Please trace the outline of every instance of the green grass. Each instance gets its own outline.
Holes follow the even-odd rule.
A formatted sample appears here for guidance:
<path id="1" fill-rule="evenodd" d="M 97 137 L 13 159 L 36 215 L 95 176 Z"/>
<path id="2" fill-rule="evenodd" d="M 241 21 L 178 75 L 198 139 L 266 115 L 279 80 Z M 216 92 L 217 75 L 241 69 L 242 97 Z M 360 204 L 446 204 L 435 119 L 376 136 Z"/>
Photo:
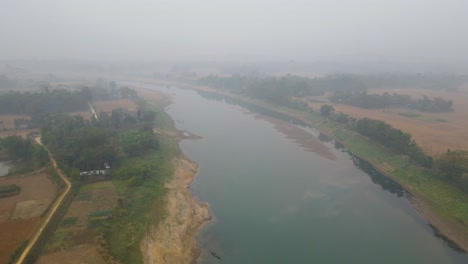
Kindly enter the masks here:
<path id="1" fill-rule="evenodd" d="M 67 235 L 65 232 L 54 232 L 52 236 L 49 239 L 44 250 L 46 252 L 53 252 L 57 249 L 64 246 L 66 241 Z"/>
<path id="2" fill-rule="evenodd" d="M 103 211 L 96 211 L 89 214 L 88 223 L 87 229 L 88 228 L 93 228 L 102 227 L 106 222 L 112 214 L 112 210 L 105 210 Z"/>
<path id="3" fill-rule="evenodd" d="M 109 184 L 106 182 L 96 182 L 98 183 L 93 183 L 81 185 L 79 189 L 80 192 L 91 191 L 91 190 L 100 189 L 105 189 L 109 188 Z"/>
<path id="4" fill-rule="evenodd" d="M 70 227 L 75 226 L 78 220 L 78 217 L 67 217 L 69 218 L 65 218 L 61 221 L 60 226 L 61 227 Z"/>

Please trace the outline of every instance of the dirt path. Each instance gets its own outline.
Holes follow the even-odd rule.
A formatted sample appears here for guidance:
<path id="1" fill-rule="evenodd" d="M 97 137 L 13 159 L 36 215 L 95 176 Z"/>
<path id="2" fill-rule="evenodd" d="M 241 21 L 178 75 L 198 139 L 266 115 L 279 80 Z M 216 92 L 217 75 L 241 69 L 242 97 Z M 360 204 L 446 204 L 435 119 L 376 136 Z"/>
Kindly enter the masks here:
<path id="1" fill-rule="evenodd" d="M 150 231 L 140 244 L 145 259 L 145 263 L 172 263 L 176 264 L 183 263 L 194 263 L 200 252 L 196 247 L 196 242 L 194 238 L 200 226 L 211 217 L 208 205 L 198 203 L 191 195 L 189 187 L 196 173 L 198 168 L 197 164 L 183 157 L 173 159 L 173 165 L 175 169 L 173 179 L 164 186 L 169 190 L 166 196 L 166 218 L 155 229 Z"/>
<path id="2" fill-rule="evenodd" d="M 54 168 L 57 173 L 66 184 L 66 188 L 64 192 L 60 196 L 49 212 L 45 219 L 45 220 L 39 229 L 34 236 L 30 241 L 18 259 L 17 264 L 24 263 L 25 259 L 28 255 L 36 243 L 38 239 L 43 232 L 46 226 L 47 226 L 61 204 L 64 198 L 69 192 L 71 188 L 71 183 L 64 175 L 58 167 L 56 162 L 47 148 L 44 147 L 49 154 L 50 160 Z M 42 145 L 41 137 L 34 138 L 38 144 Z"/>

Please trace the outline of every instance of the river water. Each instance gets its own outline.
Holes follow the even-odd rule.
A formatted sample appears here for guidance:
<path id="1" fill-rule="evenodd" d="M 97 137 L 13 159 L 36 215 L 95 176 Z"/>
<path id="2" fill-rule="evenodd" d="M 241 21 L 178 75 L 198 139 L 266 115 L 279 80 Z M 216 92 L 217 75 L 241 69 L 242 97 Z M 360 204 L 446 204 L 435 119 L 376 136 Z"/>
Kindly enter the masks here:
<path id="1" fill-rule="evenodd" d="M 378 173 L 368 164 L 354 157 L 332 141 L 322 137 L 311 128 L 300 128 L 310 132 L 311 141 L 320 139 L 332 156 L 306 148 L 286 132 L 287 128 L 280 129 L 267 118 L 253 114 L 240 106 L 203 97 L 195 91 L 146 85 L 141 86 L 163 91 L 173 96 L 173 104 L 166 109 L 174 120 L 178 129 L 190 131 L 204 138 L 197 140 L 184 140 L 179 144 L 187 157 L 199 164 L 199 171 L 191 187 L 192 193 L 198 200 L 209 203 L 214 219 L 203 226 L 197 237 L 197 242 L 202 251 L 200 258 L 201 263 L 380 263 L 468 263 L 468 255 L 450 247 L 450 243 L 435 235 L 434 231 L 412 207 L 407 198 L 409 194 L 396 183 Z M 209 254 L 209 249 L 216 252 L 223 258 L 219 260 Z"/>

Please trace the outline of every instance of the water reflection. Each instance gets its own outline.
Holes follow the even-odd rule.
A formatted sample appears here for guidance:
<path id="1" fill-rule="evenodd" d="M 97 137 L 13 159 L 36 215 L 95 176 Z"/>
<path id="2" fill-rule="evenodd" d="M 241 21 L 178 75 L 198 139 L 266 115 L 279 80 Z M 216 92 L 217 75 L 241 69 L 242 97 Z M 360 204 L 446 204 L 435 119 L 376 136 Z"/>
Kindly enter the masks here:
<path id="1" fill-rule="evenodd" d="M 434 234 L 434 236 L 442 240 L 451 248 L 456 251 L 460 253 L 467 253 L 464 249 L 459 246 L 454 242 L 451 240 L 446 236 L 441 233 L 440 232 L 436 227 L 430 224 L 429 225 L 432 230 L 433 230 Z"/>
<path id="2" fill-rule="evenodd" d="M 404 189 L 400 184 L 388 177 L 382 174 L 378 171 L 368 162 L 358 157 L 351 154 L 353 163 L 358 167 L 369 175 L 373 183 L 379 185 L 382 189 L 390 192 L 391 193 L 395 194 L 399 197 L 410 197 L 411 193 Z"/>

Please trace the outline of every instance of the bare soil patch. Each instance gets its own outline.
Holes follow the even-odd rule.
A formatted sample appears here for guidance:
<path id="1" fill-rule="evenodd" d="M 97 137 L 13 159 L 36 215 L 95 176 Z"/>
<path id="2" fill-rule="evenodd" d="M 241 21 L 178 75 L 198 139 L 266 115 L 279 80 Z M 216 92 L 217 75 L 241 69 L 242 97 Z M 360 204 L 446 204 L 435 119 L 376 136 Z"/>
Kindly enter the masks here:
<path id="1" fill-rule="evenodd" d="M 148 89 L 136 87 L 132 87 L 132 89 L 136 90 L 138 94 L 138 96 L 144 98 L 148 100 L 155 101 L 163 101 L 170 100 L 168 96 L 160 92 Z"/>
<path id="2" fill-rule="evenodd" d="M 468 150 L 468 93 L 464 91 L 458 92 L 433 91 L 418 89 L 371 89 L 368 93 L 377 93 L 381 94 L 385 92 L 410 95 L 415 99 L 422 97 L 424 95 L 431 97 L 439 97 L 453 101 L 455 111 L 447 113 L 432 113 L 409 110 L 405 108 L 371 109 L 365 109 L 352 106 L 330 103 L 326 96 L 320 98 L 320 100 L 326 100 L 328 104 L 333 105 L 336 111 L 340 111 L 358 119 L 363 117 L 382 120 L 403 131 L 410 133 L 417 143 L 430 155 L 436 156 L 447 151 L 447 149 L 458 150 Z M 309 105 L 318 111 L 322 104 L 309 101 L 305 98 Z M 418 119 L 401 115 L 406 112 L 413 112 L 419 115 Z M 309 97 L 309 99 L 316 99 L 320 97 Z"/>
<path id="3" fill-rule="evenodd" d="M 66 264 L 79 264 L 88 263 L 97 264 L 106 263 L 102 258 L 93 245 L 85 244 L 80 245 L 67 250 L 59 251 L 52 253 L 40 256 L 40 257 L 36 263 L 39 264 L 51 264 L 55 263 Z"/>
<path id="4" fill-rule="evenodd" d="M 183 263 L 193 263 L 198 256 L 200 252 L 196 247 L 194 236 L 202 224 L 211 218 L 208 206 L 197 202 L 191 195 L 189 187 L 198 168 L 196 164 L 185 158 L 178 158 L 173 161 L 175 171 L 172 180 L 165 185 L 169 190 L 166 196 L 166 209 L 167 217 L 154 230 L 150 230 L 140 244 L 145 259 L 145 263 L 172 263 L 176 264 Z"/>
<path id="5" fill-rule="evenodd" d="M 24 119 L 29 120 L 31 119 L 30 116 L 26 115 L 0 115 L 0 121 L 2 121 L 0 125 L 0 131 L 6 129 L 14 129 L 15 127 L 14 120 L 19 119 Z"/>
<path id="6" fill-rule="evenodd" d="M 52 200 L 55 196 L 57 192 L 57 188 L 44 171 L 39 172 L 28 175 L 11 177 L 0 177 L 0 185 L 7 185 L 16 184 L 21 188 L 21 192 L 17 196 L 8 197 L 0 199 L 0 222 L 9 221 L 14 209 L 18 203 L 37 200 L 46 199 Z"/>
<path id="7" fill-rule="evenodd" d="M 117 100 L 101 101 L 93 102 L 93 105 L 98 116 L 100 112 L 105 112 L 109 113 L 114 109 L 123 108 L 128 110 L 129 111 L 137 111 L 138 106 L 135 102 L 129 99 L 121 99 Z"/>
<path id="8" fill-rule="evenodd" d="M 74 116 L 79 116 L 83 117 L 83 119 L 87 120 L 91 120 L 91 113 L 88 111 L 81 111 L 79 112 L 70 112 L 69 115 Z"/>
<path id="9" fill-rule="evenodd" d="M 24 220 L 8 221 L 4 222 L 0 222 L 0 263 L 8 263 L 11 254 L 26 240 L 31 238 L 39 227 L 41 222 L 40 218 L 37 217 Z"/>
<path id="10" fill-rule="evenodd" d="M 31 129 L 15 130 L 0 131 L 0 138 L 2 138 L 13 135 L 21 136 L 23 138 L 27 138 L 29 134 L 34 133 L 39 133 L 40 131 L 39 129 L 35 128 Z"/>
<path id="11" fill-rule="evenodd" d="M 48 207 L 50 204 L 52 200 L 49 198 L 43 198 L 45 199 L 31 200 L 19 202 L 17 203 L 13 212 L 10 218 L 12 221 L 20 219 L 27 219 L 35 217 L 39 217 Z"/>

